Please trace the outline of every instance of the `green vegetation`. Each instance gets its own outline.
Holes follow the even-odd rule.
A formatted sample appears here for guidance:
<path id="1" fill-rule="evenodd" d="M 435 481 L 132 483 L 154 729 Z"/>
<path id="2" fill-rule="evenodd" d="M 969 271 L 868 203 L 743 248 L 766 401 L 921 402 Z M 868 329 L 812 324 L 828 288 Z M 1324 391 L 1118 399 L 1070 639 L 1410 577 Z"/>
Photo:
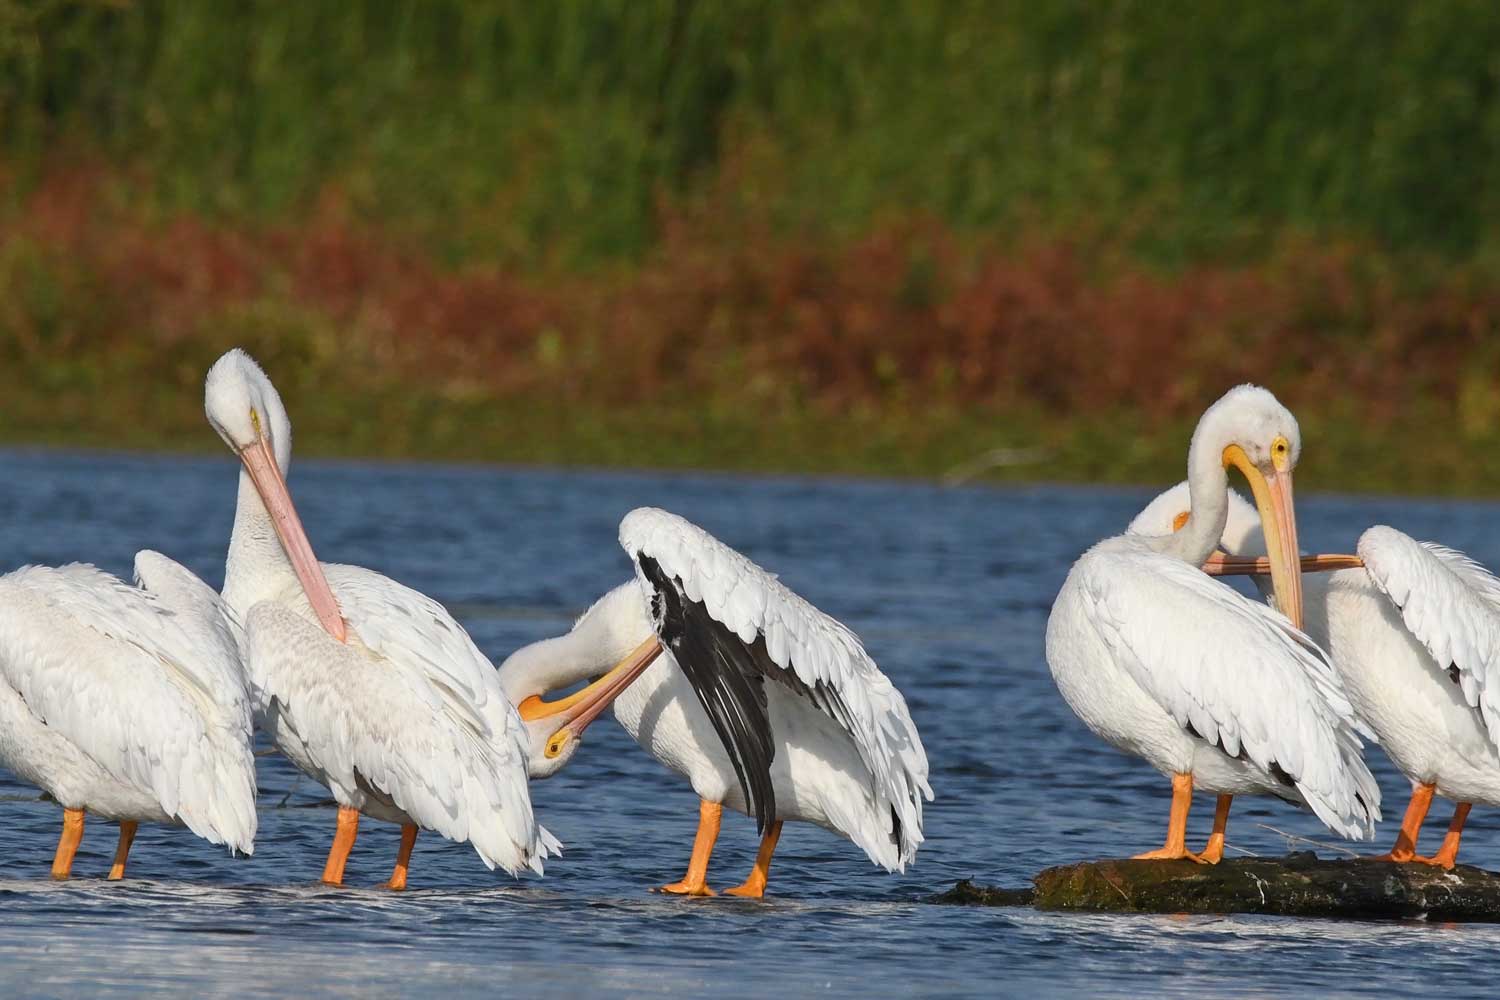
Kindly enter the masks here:
<path id="1" fill-rule="evenodd" d="M 1166 260 L 1183 261 L 1205 249 L 1263 249 L 1283 225 L 1369 235 L 1392 246 L 1468 254 L 1494 250 L 1500 218 L 1499 18 L 1490 0 L 1305 0 L 1296 4 L 1206 0 L 822 0 L 806 5 L 741 0 L 564 0 L 554 3 L 435 0 L 293 3 L 264 0 L 143 0 L 117 3 L 2 0 L 0 4 L 0 138 L 36 164 L 61 144 L 90 149 L 143 171 L 161 208 L 233 215 L 290 212 L 332 188 L 362 217 L 401 221 L 455 259 L 481 255 L 529 267 L 635 257 L 656 240 L 655 198 L 688 191 L 723 169 L 741 170 L 739 192 L 785 226 L 852 232 L 893 209 L 926 211 L 961 229 L 983 230 L 1037 218 L 1115 229 Z"/>
<path id="2" fill-rule="evenodd" d="M 240 343 L 268 365 L 296 419 L 299 454 L 496 462 L 823 474 L 941 477 L 960 471 L 965 479 L 1013 483 L 1040 480 L 1103 483 L 1168 483 L 1180 479 L 1193 417 L 1146 419 L 1133 412 L 1081 413 L 1065 419 L 1034 408 L 975 409 L 934 402 L 845 408 L 768 406 L 751 392 L 735 398 L 677 400 L 646 395 L 639 402 L 589 403 L 530 393 L 496 393 L 398 375 L 365 359 L 327 352 L 340 336 L 330 328 L 291 326 L 252 311 L 166 352 L 123 346 L 108 353 L 57 354 L 42 362 L 0 367 L 0 443 L 214 452 L 220 445 L 202 417 L 202 374 L 220 350 Z M 1301 489 L 1459 495 L 1500 494 L 1500 465 L 1486 459 L 1500 447 L 1500 434 L 1454 435 L 1425 409 L 1392 421 L 1371 423 L 1358 411 L 1299 407 L 1306 444 L 1298 479 Z M 1013 451 L 1017 464 L 990 466 L 983 459 L 995 450 Z"/>
<path id="3" fill-rule="evenodd" d="M 200 374 L 220 349 L 241 342 L 264 359 L 298 415 L 299 441 L 320 453 L 937 476 L 997 448 L 1025 449 L 1031 460 L 990 476 L 1156 482 L 1179 474 L 1187 432 L 1199 409 L 1234 381 L 1264 381 L 1299 411 L 1309 443 L 1303 483 L 1338 488 L 1499 493 L 1500 364 L 1500 13 L 1486 0 L 1245 2 L 1170 0 L 838 0 L 782 5 L 733 0 L 280 3 L 269 0 L 0 0 L 0 439 L 68 444 L 213 447 L 199 413 Z"/>

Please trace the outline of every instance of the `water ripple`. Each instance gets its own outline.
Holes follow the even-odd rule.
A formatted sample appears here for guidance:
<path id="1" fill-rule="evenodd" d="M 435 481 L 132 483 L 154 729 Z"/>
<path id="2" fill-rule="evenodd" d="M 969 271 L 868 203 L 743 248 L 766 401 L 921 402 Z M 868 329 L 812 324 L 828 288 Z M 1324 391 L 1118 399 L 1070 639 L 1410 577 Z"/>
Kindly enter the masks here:
<path id="1" fill-rule="evenodd" d="M 1246 917 L 1127 917 L 934 907 L 919 900 L 963 877 L 1015 885 L 1049 865 L 1158 844 L 1168 804 L 1165 781 L 1142 765 L 1099 746 L 1052 690 L 1041 646 L 1047 608 L 1076 553 L 1127 522 L 1146 491 L 944 489 L 920 484 L 299 462 L 292 482 L 322 557 L 372 566 L 448 602 L 492 657 L 558 630 L 630 569 L 614 538 L 619 516 L 640 503 L 667 506 L 703 524 L 857 629 L 907 697 L 930 752 L 936 793 L 919 862 L 904 875 L 879 873 L 849 844 L 808 826 L 785 831 L 768 901 L 662 898 L 645 889 L 682 875 L 698 815 L 692 792 L 639 751 L 616 727 L 598 726 L 566 773 L 534 788 L 538 811 L 568 847 L 542 880 L 488 872 L 471 850 L 424 834 L 416 846 L 407 894 L 379 891 L 397 851 L 396 829 L 366 821 L 342 891 L 317 884 L 334 823 L 326 793 L 272 755 L 259 759 L 262 818 L 254 859 L 234 859 L 180 830 L 141 827 L 126 883 L 105 883 L 115 828 L 91 820 L 70 883 L 47 879 L 60 813 L 0 772 L 0 806 L 6 818 L 0 908 L 0 994 L 130 996 L 161 992 L 306 996 L 522 993 L 533 996 L 938 995 L 1381 996 L 1440 988 L 1446 997 L 1492 996 L 1500 927 L 1349 923 Z M 126 575 L 137 547 L 161 548 L 217 584 L 232 513 L 235 471 L 230 460 L 2 452 L 0 565 L 88 559 Z M 1494 505 L 1301 496 L 1304 544 L 1327 551 L 1351 547 L 1360 527 L 1383 520 L 1500 565 Z M 1276 802 L 1242 802 L 1229 831 L 1234 847 L 1265 855 L 1286 850 L 1280 831 L 1332 842 L 1315 821 Z M 732 815 L 713 859 L 717 884 L 740 881 L 757 843 L 750 820 Z M 1500 868 L 1500 826 L 1479 809 L 1465 838 L 1466 861 Z M 1377 772 L 1389 803 L 1402 802 L 1406 785 L 1377 754 Z M 1199 806 L 1192 836 L 1204 836 L 1210 811 Z"/>

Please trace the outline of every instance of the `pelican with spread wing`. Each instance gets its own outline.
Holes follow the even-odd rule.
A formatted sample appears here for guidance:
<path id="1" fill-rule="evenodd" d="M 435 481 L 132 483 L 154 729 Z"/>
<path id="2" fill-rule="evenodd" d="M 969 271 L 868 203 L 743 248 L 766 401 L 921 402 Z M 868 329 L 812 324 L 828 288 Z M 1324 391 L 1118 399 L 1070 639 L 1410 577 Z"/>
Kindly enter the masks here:
<path id="1" fill-rule="evenodd" d="M 1355 554 L 1306 556 L 1306 610 L 1308 631 L 1329 653 L 1355 710 L 1369 724 L 1389 758 L 1412 783 L 1413 790 L 1397 840 L 1383 860 L 1424 862 L 1450 868 L 1455 864 L 1465 823 L 1473 803 L 1500 805 L 1500 580 L 1462 553 L 1435 543 L 1419 542 L 1392 527 L 1373 526 L 1360 535 Z M 1221 542 L 1228 556 L 1213 556 L 1206 568 L 1213 573 L 1264 573 L 1264 539 L 1251 506 L 1235 495 Z M 1131 529 L 1156 534 L 1191 509 L 1185 483 L 1166 492 L 1142 512 Z M 1417 855 L 1418 836 L 1435 794 L 1455 800 L 1457 806 L 1440 850 L 1429 856 Z"/>
<path id="2" fill-rule="evenodd" d="M 1361 757 L 1358 720 L 1331 664 L 1301 629 L 1301 581 L 1291 479 L 1301 449 L 1296 419 L 1267 390 L 1241 385 L 1206 410 L 1193 435 L 1188 454 L 1189 514 L 1175 530 L 1153 535 L 1127 533 L 1101 542 L 1075 562 L 1053 606 L 1047 628 L 1047 656 L 1054 679 L 1068 704 L 1093 732 L 1118 749 L 1143 758 L 1172 780 L 1173 796 L 1166 844 L 1141 858 L 1184 858 L 1213 863 L 1221 859 L 1231 796 L 1266 793 L 1308 806 L 1332 830 L 1349 837 L 1369 836 L 1379 816 L 1379 789 Z M 1199 569 L 1220 542 L 1230 508 L 1227 468 L 1240 469 L 1253 489 L 1267 545 L 1275 599 L 1286 615 L 1240 595 Z M 1193 790 L 1219 794 L 1212 837 L 1200 854 L 1187 852 L 1184 833 Z"/>
<path id="3" fill-rule="evenodd" d="M 583 730 L 646 665 L 631 665 L 550 719 L 544 732 L 525 726 L 501 688 L 495 668 L 440 603 L 369 569 L 318 562 L 291 499 L 285 479 L 291 456 L 291 426 L 278 392 L 254 360 L 235 349 L 216 361 L 206 380 L 207 418 L 242 462 L 235 520 L 227 561 L 223 600 L 245 623 L 247 669 L 256 717 L 278 747 L 298 768 L 329 788 L 339 805 L 337 829 L 323 872 L 323 882 L 340 885 L 362 814 L 402 825 L 402 841 L 389 888 L 404 889 L 412 849 L 420 827 L 470 845 L 489 868 L 542 871 L 543 859 L 559 850 L 559 844 L 533 817 L 527 779 L 532 767 L 545 765 L 541 745 L 571 756 Z"/>
<path id="4" fill-rule="evenodd" d="M 571 699 L 543 700 L 547 694 L 601 673 L 612 662 L 650 657 L 652 666 L 614 703 L 617 719 L 644 750 L 689 780 L 701 800 L 698 828 L 686 876 L 662 891 L 711 896 L 706 874 L 725 806 L 755 817 L 763 839 L 751 874 L 728 894 L 761 898 L 769 869 L 784 820 L 811 822 L 851 839 L 877 865 L 896 872 L 913 861 L 922 838 L 922 802 L 931 800 L 926 753 L 903 697 L 848 628 L 816 609 L 750 560 L 678 515 L 645 507 L 629 513 L 620 524 L 620 542 L 635 564 L 636 578 L 607 593 L 565 634 L 517 650 L 501 667 L 501 683 L 529 723 L 539 723 L 571 706 Z"/>
<path id="5" fill-rule="evenodd" d="M 236 637 L 217 594 L 187 569 L 158 553 L 143 550 L 136 557 L 137 588 L 88 564 L 24 567 L 0 578 L 0 764 L 46 792 L 65 809 L 63 826 L 52 868 L 53 878 L 68 879 L 88 814 L 119 821 L 118 844 L 109 879 L 121 879 L 139 821 L 185 825 L 200 837 L 250 855 L 257 825 L 249 700 Z"/>

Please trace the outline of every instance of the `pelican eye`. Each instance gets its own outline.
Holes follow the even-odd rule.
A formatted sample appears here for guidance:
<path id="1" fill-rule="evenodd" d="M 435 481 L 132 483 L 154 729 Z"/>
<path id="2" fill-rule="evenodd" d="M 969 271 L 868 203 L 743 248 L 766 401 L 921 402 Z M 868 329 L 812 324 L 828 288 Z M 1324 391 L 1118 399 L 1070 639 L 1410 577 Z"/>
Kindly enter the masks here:
<path id="1" fill-rule="evenodd" d="M 1182 511 L 1175 516 L 1172 522 L 1172 528 L 1173 532 L 1181 530 L 1187 523 L 1190 517 L 1190 511 Z"/>
<path id="2" fill-rule="evenodd" d="M 570 733 L 564 728 L 553 734 L 549 739 L 544 750 L 544 756 L 548 759 L 554 759 L 559 756 L 570 738 Z"/>
<path id="3" fill-rule="evenodd" d="M 1290 448 L 1288 440 L 1283 436 L 1279 436 L 1272 442 L 1271 455 L 1273 467 L 1278 471 L 1285 471 L 1290 461 Z"/>
<path id="4" fill-rule="evenodd" d="M 257 410 L 253 406 L 250 410 L 250 419 L 255 433 L 258 437 L 262 434 L 261 421 Z"/>

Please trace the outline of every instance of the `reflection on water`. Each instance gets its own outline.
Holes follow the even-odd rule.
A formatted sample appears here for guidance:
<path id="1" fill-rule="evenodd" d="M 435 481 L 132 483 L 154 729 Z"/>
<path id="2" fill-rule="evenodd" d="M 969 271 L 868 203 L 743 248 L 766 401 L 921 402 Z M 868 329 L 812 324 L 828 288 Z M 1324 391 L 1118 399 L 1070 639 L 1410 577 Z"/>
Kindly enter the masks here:
<path id="1" fill-rule="evenodd" d="M 614 536 L 620 515 L 640 503 L 665 506 L 701 523 L 856 629 L 907 696 L 928 748 L 936 793 L 919 862 L 903 876 L 877 872 L 854 847 L 812 827 L 787 828 L 766 902 L 658 898 L 644 888 L 681 876 L 696 823 L 695 797 L 612 726 L 599 725 L 565 774 L 533 787 L 539 813 L 568 849 L 541 880 L 488 872 L 470 850 L 425 834 L 418 843 L 407 894 L 317 886 L 334 819 L 324 793 L 273 756 L 260 759 L 262 821 L 254 858 L 233 859 L 181 830 L 142 827 L 132 855 L 132 881 L 105 884 L 114 826 L 91 820 L 70 884 L 46 880 L 60 813 L 0 773 L 5 835 L 0 864 L 0 995 L 139 994 L 158 991 L 385 996 L 444 990 L 456 995 L 513 991 L 533 995 L 945 993 L 1055 995 L 1374 995 L 1439 988 L 1447 996 L 1492 996 L 1500 927 L 1368 924 L 1239 917 L 1115 917 L 925 906 L 920 898 L 963 877 L 1017 885 L 1046 865 L 1156 846 L 1167 814 L 1165 779 L 1095 743 L 1053 691 L 1042 655 L 1044 618 L 1070 560 L 1095 539 L 1118 531 L 1148 495 L 1142 491 L 942 489 L 918 484 L 301 463 L 291 481 L 322 557 L 373 566 L 446 602 L 493 657 L 567 627 L 574 615 L 629 571 Z M 0 453 L 0 565 L 88 558 L 125 575 L 137 547 L 159 547 L 217 583 L 230 522 L 235 471 L 230 460 Z M 1300 497 L 1307 547 L 1348 550 L 1362 527 L 1383 521 L 1500 564 L 1499 510 L 1491 505 Z M 1331 843 L 1316 821 L 1279 803 L 1239 800 L 1229 834 L 1238 851 L 1283 853 L 1287 834 Z M 398 838 L 394 827 L 366 821 L 347 873 L 352 887 L 373 887 L 388 877 Z M 728 817 L 710 878 L 722 885 L 740 881 L 757 845 L 751 821 Z M 1465 838 L 1465 860 L 1500 869 L 1500 823 L 1480 808 Z M 1391 838 L 1408 789 L 1377 754 L 1388 819 L 1379 836 Z M 1199 799 L 1192 834 L 1206 836 L 1208 799 Z M 1428 835 L 1439 836 L 1448 812 L 1438 806 Z"/>

